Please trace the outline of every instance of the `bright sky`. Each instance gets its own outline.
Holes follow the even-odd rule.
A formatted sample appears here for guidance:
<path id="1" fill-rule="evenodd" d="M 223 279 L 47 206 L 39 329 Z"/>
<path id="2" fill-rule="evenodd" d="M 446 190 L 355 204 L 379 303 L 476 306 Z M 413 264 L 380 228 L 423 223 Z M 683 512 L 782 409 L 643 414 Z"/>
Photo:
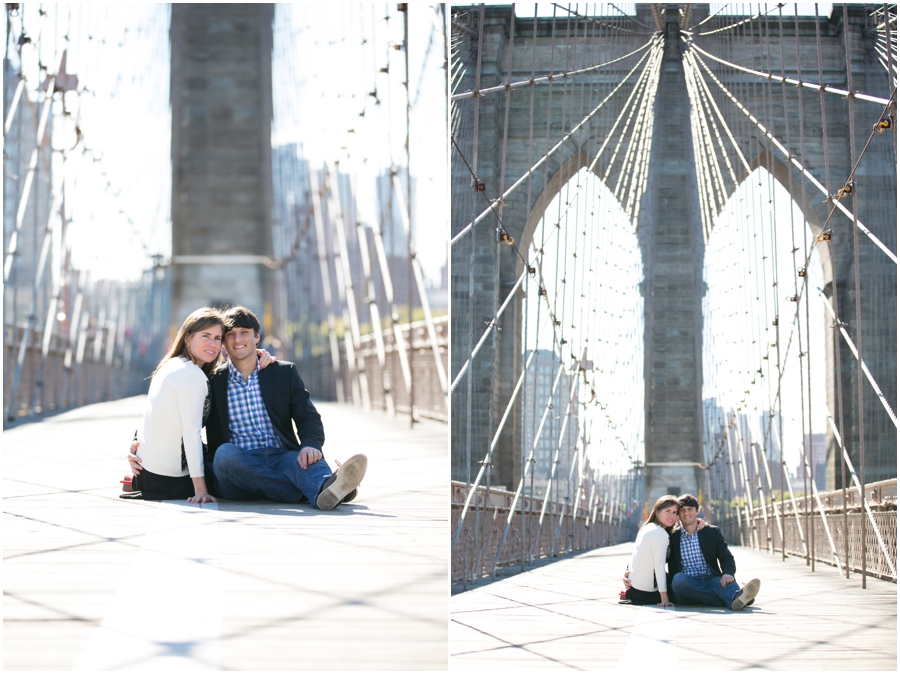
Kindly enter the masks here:
<path id="1" fill-rule="evenodd" d="M 635 3 L 612 3 L 619 11 L 612 8 L 610 3 L 558 3 L 564 7 L 568 7 L 581 14 L 615 16 L 629 15 L 634 16 L 635 12 Z M 776 7 L 778 3 L 726 3 L 729 5 L 717 16 L 740 15 L 754 15 L 768 8 Z M 554 3 L 516 3 L 516 16 L 520 18 L 529 18 L 534 17 L 536 6 L 538 17 L 554 16 Z M 815 11 L 815 3 L 796 3 L 799 15 L 813 15 Z M 830 16 L 832 8 L 832 3 L 818 3 L 819 15 Z M 783 13 L 787 15 L 793 15 L 794 3 L 784 3 Z M 710 3 L 710 14 L 722 7 L 722 3 Z M 556 8 L 556 15 L 561 18 L 568 14 L 564 9 Z M 489 2 L 488 4 L 509 4 L 501 2 Z"/>
<path id="2" fill-rule="evenodd" d="M 66 176 L 66 210 L 72 221 L 69 233 L 75 266 L 90 271 L 94 278 L 134 278 L 150 265 L 149 255 L 158 252 L 168 256 L 170 245 L 170 119 L 168 99 L 168 4 L 130 5 L 100 4 L 64 5 L 25 3 L 22 16 L 13 17 L 12 36 L 18 36 L 22 20 L 31 42 L 22 47 L 22 63 L 30 100 L 36 100 L 36 90 L 41 81 L 38 62 L 54 72 L 63 48 L 68 48 L 66 71 L 78 75 L 80 93 L 66 92 L 65 107 L 70 116 L 63 116 L 62 102 L 54 103 L 53 147 L 67 152 L 63 171 L 63 153 L 53 153 L 53 176 L 56 193 L 61 191 L 62 177 Z M 76 127 L 81 131 L 83 146 L 76 147 Z"/>
<path id="3" fill-rule="evenodd" d="M 643 343 L 643 303 L 637 286 L 644 276 L 637 239 L 620 208 L 597 177 L 583 169 L 548 206 L 543 238 L 538 223 L 535 239 L 544 243 L 543 272 L 550 301 L 568 316 L 590 316 L 592 306 L 600 309 L 599 325 L 589 320 L 575 320 L 576 330 L 564 319 L 565 336 L 573 344 L 585 338 L 580 328 L 593 327 L 588 356 L 594 363 L 600 406 L 588 406 L 584 419 L 591 429 L 591 465 L 616 474 L 631 467 L 631 457 L 643 460 L 644 416 Z M 777 260 L 782 357 L 785 368 L 782 403 L 786 462 L 792 471 L 799 461 L 802 435 L 800 382 L 797 334 L 786 354 L 794 304 L 785 298 L 795 294 L 796 269 L 803 264 L 803 252 L 792 253 L 792 247 L 805 248 L 803 214 L 783 187 L 759 169 L 734 194 L 717 220 L 705 253 L 707 292 L 704 302 L 704 399 L 716 397 L 725 410 L 737 406 L 758 367 L 765 343 L 774 342 L 774 304 L 771 260 Z M 809 268 L 810 306 L 810 347 L 806 345 L 805 303 L 801 305 L 804 350 L 811 352 L 813 395 L 818 396 L 825 390 L 824 309 L 815 287 L 824 287 L 821 262 L 816 250 Z M 534 348 L 538 283 L 533 280 L 528 286 L 528 312 L 526 324 L 526 349 Z M 591 250 L 582 233 L 587 222 L 603 246 L 588 265 L 568 254 L 576 250 Z M 746 408 L 754 433 L 758 428 L 757 418 L 768 409 L 769 388 L 756 385 L 752 411 Z M 825 433 L 822 399 L 813 398 L 813 433 Z M 767 197 L 769 188 L 773 189 L 778 245 L 775 256 Z M 585 197 L 596 199 L 603 195 L 597 217 L 592 220 L 583 207 Z M 553 330 L 545 326 L 537 343 L 539 349 L 553 349 Z M 775 393 L 775 349 L 767 349 L 771 357 L 772 399 Z M 540 301 L 542 327 L 548 324 L 547 302 Z M 579 199 L 575 198 L 576 183 L 587 180 Z M 537 259 L 534 247 L 530 248 L 529 260 Z M 586 267 L 602 270 L 599 274 L 589 273 Z M 807 391 L 805 367 L 803 401 Z M 568 363 L 568 345 L 563 352 Z"/>
<path id="4" fill-rule="evenodd" d="M 810 353 L 813 433 L 824 433 L 826 422 L 824 413 L 825 369 L 825 308 L 815 288 L 825 287 L 822 263 L 816 248 L 808 268 L 809 310 L 809 343 L 807 347 L 805 297 L 800 301 L 800 335 L 795 328 L 788 352 L 788 344 L 794 314 L 799 304 L 786 299 L 799 293 L 801 281 L 797 273 L 812 245 L 812 234 L 804 222 L 802 211 L 784 187 L 758 168 L 738 189 L 716 220 L 713 233 L 707 245 L 705 277 L 709 288 L 704 303 L 704 316 L 712 316 L 705 328 L 707 349 L 730 357 L 717 359 L 718 371 L 704 370 L 704 399 L 716 396 L 722 408 L 738 407 L 746 389 L 751 391 L 752 411 L 747 411 L 753 430 L 758 429 L 757 418 L 766 411 L 777 390 L 776 349 L 765 346 L 775 342 L 774 316 L 778 313 L 782 363 L 786 366 L 782 381 L 782 412 L 784 416 L 784 452 L 789 468 L 793 470 L 799 461 L 799 447 L 803 437 L 801 402 L 807 399 L 806 367 L 803 373 L 803 392 L 800 387 L 798 336 L 802 337 L 803 351 Z M 770 188 L 777 219 L 772 227 L 772 215 L 767 202 Z M 768 382 L 754 375 L 760 366 Z M 777 273 L 778 287 L 772 286 Z"/>
<path id="5" fill-rule="evenodd" d="M 643 277 L 641 257 L 633 227 L 610 192 L 597 176 L 583 167 L 547 206 L 545 222 L 538 222 L 529 255 L 531 261 L 538 259 L 536 249 L 543 248 L 542 271 L 549 297 L 538 300 L 538 279 L 529 281 L 525 341 L 525 349 L 534 349 L 539 306 L 541 331 L 536 348 L 549 350 L 564 337 L 568 343 L 563 348 L 563 362 L 570 363 L 570 344 L 579 358 L 587 347 L 587 359 L 593 361 L 593 379 L 598 404 L 588 404 L 581 414 L 590 431 L 588 454 L 592 467 L 604 473 L 620 473 L 633 466 L 633 460 L 643 460 L 644 422 L 643 337 L 643 302 L 637 287 Z M 547 299 L 562 324 L 555 332 L 550 324 Z M 590 401 L 590 389 L 580 384 L 580 400 Z"/>
<path id="6" fill-rule="evenodd" d="M 74 148 L 76 122 L 91 153 L 69 152 L 67 162 L 66 208 L 73 221 L 69 232 L 75 266 L 90 270 L 94 278 L 136 279 L 151 264 L 150 255 L 158 253 L 167 259 L 171 252 L 169 58 L 169 4 L 100 4 L 44 5 L 25 3 L 22 18 L 14 17 L 12 35 L 19 35 L 18 21 L 24 20 L 26 32 L 33 40 L 23 48 L 23 65 L 33 100 L 39 79 L 37 58 L 52 71 L 64 44 L 68 47 L 67 72 L 77 74 L 82 92 L 65 94 L 70 117 L 59 117 L 54 127 L 54 148 Z M 391 48 L 403 42 L 403 20 L 394 5 L 277 5 L 278 18 L 289 15 L 295 40 L 293 62 L 275 53 L 275 82 L 282 82 L 307 95 L 295 111 L 303 114 L 302 122 L 273 127 L 273 144 L 300 141 L 309 160 L 341 158 L 341 170 L 355 172 L 362 199 L 374 200 L 374 186 L 370 178 L 392 165 L 405 166 L 406 125 L 403 52 Z M 446 89 L 442 17 L 431 5 L 411 3 L 409 37 L 413 107 L 410 120 L 412 170 L 418 190 L 412 224 L 425 274 L 433 282 L 440 279 L 440 268 L 447 260 Z M 382 104 L 376 108 L 367 96 L 377 81 Z M 63 176 L 61 155 L 55 155 L 54 178 Z M 373 60 L 381 67 L 389 64 L 390 77 L 372 71 Z M 363 206 L 359 212 L 371 219 L 375 209 Z M 360 119 L 361 103 L 366 106 L 366 117 Z M 284 97 L 284 86 L 273 95 Z"/>
<path id="7" fill-rule="evenodd" d="M 275 93 L 275 122 L 273 126 L 273 146 L 301 143 L 303 156 L 315 165 L 340 159 L 340 171 L 354 174 L 359 215 L 365 224 L 377 226 L 375 180 L 394 166 L 406 166 L 406 126 L 405 53 L 399 49 L 404 39 L 403 15 L 394 4 L 359 5 L 276 5 L 276 67 L 293 59 L 294 67 L 275 74 L 276 83 L 282 83 L 287 91 Z M 445 47 L 441 28 L 443 17 L 436 5 L 409 3 L 409 61 L 412 103 L 409 122 L 411 170 L 415 187 L 413 220 L 414 237 L 425 274 L 433 281 L 440 279 L 440 267 L 446 264 L 448 223 Z M 288 46 L 288 31 L 295 37 Z M 283 45 L 286 53 L 278 53 L 279 44 Z"/>

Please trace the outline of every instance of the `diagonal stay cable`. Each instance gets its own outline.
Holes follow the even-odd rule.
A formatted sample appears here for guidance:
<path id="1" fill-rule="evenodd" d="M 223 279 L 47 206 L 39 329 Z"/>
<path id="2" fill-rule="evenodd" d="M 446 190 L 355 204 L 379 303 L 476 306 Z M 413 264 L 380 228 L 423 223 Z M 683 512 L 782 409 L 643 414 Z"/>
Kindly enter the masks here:
<path id="1" fill-rule="evenodd" d="M 634 23 L 643 27 L 649 28 L 653 28 L 642 22 L 637 20 L 636 16 L 630 15 L 613 3 L 606 3 L 608 7 L 614 9 L 622 15 L 623 17 L 630 18 Z"/>
<path id="2" fill-rule="evenodd" d="M 475 479 L 470 486 L 461 512 L 459 521 L 451 539 L 451 550 L 453 549 L 463 528 L 469 508 L 483 476 L 491 462 L 493 452 L 499 440 L 501 433 L 505 426 L 506 421 L 517 399 L 523 383 L 525 375 L 533 361 L 535 353 L 534 350 L 530 355 L 518 379 L 498 428 L 495 433 L 484 460 L 480 462 L 481 466 Z"/>
<path id="3" fill-rule="evenodd" d="M 752 172 L 751 168 L 744 154 L 733 135 L 708 87 L 706 81 L 702 78 L 696 65 L 698 58 L 687 51 L 687 61 L 692 70 L 696 75 L 697 80 L 702 86 L 706 97 L 719 119 L 744 168 L 748 175 Z M 880 125 L 876 124 L 873 129 L 849 176 L 845 182 L 845 186 L 851 183 L 858 167 L 870 144 L 875 135 L 879 133 Z M 822 190 L 828 197 L 827 201 L 831 202 L 832 206 L 826 219 L 822 226 L 822 230 L 826 231 L 830 222 L 839 203 L 829 194 L 827 189 Z M 811 249 L 803 265 L 808 267 L 812 251 Z M 774 214 L 772 203 L 767 202 L 768 210 Z M 886 106 L 880 118 L 884 119 L 888 110 Z M 891 95 L 891 102 L 896 95 L 896 88 Z M 843 213 L 851 217 L 847 211 L 841 207 Z M 890 251 L 884 251 L 890 256 Z M 866 228 L 861 230 L 868 233 Z M 843 196 L 843 192 L 838 194 Z"/>
<path id="4" fill-rule="evenodd" d="M 761 12 L 753 16 L 747 18 L 735 23 L 724 26 L 714 30 L 698 33 L 701 35 L 706 36 L 730 30 L 754 21 L 782 7 L 784 3 L 778 3 L 776 6 L 764 12 Z"/>
<path id="5" fill-rule="evenodd" d="M 691 48 L 721 64 L 739 71 L 778 83 L 783 83 L 810 89 L 817 91 L 821 90 L 827 93 L 838 95 L 845 98 L 852 97 L 859 100 L 885 105 L 889 103 L 888 99 L 874 96 L 857 91 L 852 92 L 834 87 L 800 80 L 755 70 L 727 61 L 712 54 L 692 43 Z"/>
<path id="6" fill-rule="evenodd" d="M 697 24 L 687 30 L 692 31 L 696 28 L 703 25 L 712 19 L 728 7 L 731 3 L 724 3 L 721 7 L 704 19 Z"/>
<path id="7" fill-rule="evenodd" d="M 483 213 L 493 212 L 498 221 L 498 227 L 506 238 L 506 239 L 514 249 L 521 260 L 527 265 L 527 261 L 518 248 L 502 221 L 499 214 L 494 208 L 495 202 L 490 200 L 484 192 L 480 192 L 488 203 L 488 209 Z M 478 184 L 478 179 L 457 143 L 454 137 L 451 135 L 451 140 L 459 155 L 473 179 Z M 460 232 L 457 237 L 461 236 L 473 225 L 469 224 L 467 228 Z"/>
<path id="8" fill-rule="evenodd" d="M 450 390 L 451 395 L 455 391 L 459 383 L 471 364 L 474 358 L 478 353 L 486 341 L 488 337 L 497 326 L 497 322 L 510 304 L 527 273 L 527 268 L 520 276 L 509 292 L 507 297 L 496 314 L 491 320 L 472 353 L 463 365 L 451 385 Z"/>
<path id="9" fill-rule="evenodd" d="M 840 196 L 836 199 L 828 193 L 826 189 L 777 138 L 728 90 L 723 83 L 718 80 L 703 60 L 698 58 L 698 62 L 702 65 L 712 79 L 756 127 L 760 129 L 763 133 L 788 160 L 792 164 L 797 167 L 812 184 L 834 204 L 836 208 L 853 221 L 853 215 L 839 201 Z M 864 233 L 896 264 L 897 256 L 857 218 L 855 221 L 858 228 Z M 896 94 L 896 90 L 892 95 L 892 99 Z"/>
<path id="10" fill-rule="evenodd" d="M 880 530 L 875 520 L 868 502 L 864 494 L 863 489 L 843 440 L 826 402 L 823 398 L 822 402 L 828 422 L 841 448 L 844 460 L 848 468 L 855 486 L 863 504 L 867 515 L 875 533 L 879 544 L 886 560 L 891 570 L 891 574 L 895 580 L 897 576 L 896 568 L 892 559 L 894 555 L 890 554 L 882 537 Z"/>
<path id="11" fill-rule="evenodd" d="M 649 61 L 632 90 L 609 131 L 606 135 L 592 162 L 587 167 L 587 173 L 593 172 L 619 126 L 625 118 L 626 114 L 631 115 L 634 109 L 632 105 L 637 94 L 643 92 L 647 78 L 658 72 L 658 66 L 661 61 L 661 46 L 658 46 L 654 53 L 653 60 Z M 618 135 L 619 143 L 608 163 L 601 180 L 605 182 L 609 176 L 618 151 L 618 146 L 627 135 L 631 141 L 635 140 L 623 132 Z M 579 183 L 573 198 L 578 196 L 586 183 Z M 641 132 L 641 138 L 649 133 L 646 129 Z M 575 202 L 571 201 L 561 215 L 565 215 L 570 204 Z M 646 99 L 647 95 L 643 94 L 641 99 L 635 105 Z M 548 240 L 543 240 L 542 245 L 546 244 Z"/>
<path id="12" fill-rule="evenodd" d="M 514 391 L 508 403 L 507 408 L 496 432 L 494 439 L 482 464 L 482 468 L 475 480 L 467 495 L 466 504 L 470 505 L 479 484 L 489 465 L 492 454 L 508 419 L 510 411 L 514 405 L 522 385 L 525 374 L 528 370 L 532 361 L 530 356 L 524 367 Z M 555 334 L 556 328 L 555 313 L 550 305 L 549 297 L 544 297 L 548 305 L 548 309 L 550 320 L 546 322 L 540 330 L 542 333 L 548 325 L 552 327 Z M 548 407 L 545 412 L 541 425 L 537 433 L 535 442 L 538 442 L 548 413 L 550 408 Z M 570 377 L 561 365 L 557 377 L 557 381 L 561 375 L 568 382 Z M 454 541 L 458 536 L 462 529 L 462 520 L 458 525 L 454 537 Z M 514 289 L 504 304 L 508 305 L 510 299 L 514 294 Z M 530 459 L 526 461 L 526 478 L 528 468 L 531 464 Z M 468 509 L 468 505 L 463 508 L 463 518 Z M 535 263 L 536 267 L 541 268 L 540 262 L 538 259 Z M 529 267 L 528 272 L 532 269 Z M 532 448 L 532 456 L 534 449 Z"/>
<path id="13" fill-rule="evenodd" d="M 559 386 L 560 377 L 564 374 L 565 366 L 560 364 L 553 382 L 553 386 L 550 391 L 541 421 L 535 434 L 533 446 L 528 454 L 516 494 L 509 509 L 511 519 L 515 511 L 522 491 L 522 487 L 528 477 L 528 468 L 534 464 L 534 452 L 539 442 L 547 421 L 547 417 L 553 407 L 552 402 L 556 395 L 556 391 Z M 469 493 L 466 498 L 467 503 L 472 500 L 479 479 L 483 473 L 485 466 L 489 464 L 491 455 L 499 440 L 503 424 L 496 432 L 487 456 Z M 517 389 L 516 394 L 520 389 L 526 370 L 531 363 L 535 353 L 534 351 L 528 359 L 528 362 L 523 369 L 516 387 Z M 512 406 L 515 396 L 511 396 L 510 402 L 504 415 L 504 423 Z M 457 530 L 454 534 L 454 538 L 457 538 L 462 530 L 462 518 L 460 518 L 460 522 L 457 526 Z M 509 526 L 510 518 L 507 522 L 507 529 Z"/>
<path id="14" fill-rule="evenodd" d="M 620 27 L 586 15 L 580 14 L 577 10 L 573 10 L 566 6 L 556 3 L 551 3 L 556 7 L 563 10 L 576 17 L 598 25 L 604 26 L 624 33 L 628 33 L 637 35 L 656 34 L 657 32 L 647 25 L 640 22 L 633 18 L 634 23 L 652 29 L 649 31 L 636 31 Z M 607 3 L 612 7 L 624 14 L 624 12 L 614 5 Z"/>
<path id="15" fill-rule="evenodd" d="M 526 268 L 526 270 L 530 272 L 533 268 L 522 255 L 520 249 L 515 244 L 512 238 L 508 233 L 498 215 L 497 214 L 498 223 L 500 224 L 500 228 L 506 238 L 507 242 L 513 247 L 517 254 L 524 264 Z M 462 153 L 455 141 L 455 140 L 451 135 L 451 139 L 459 152 L 461 157 L 472 175 L 473 179 L 477 180 L 476 176 L 472 173 L 471 168 Z M 543 288 L 545 283 L 540 263 L 536 263 L 538 279 Z M 555 318 L 556 313 L 550 303 L 549 297 L 545 297 L 550 315 Z M 510 301 L 512 294 L 509 295 L 504 305 Z M 493 202 L 489 201 L 490 209 L 493 210 Z M 454 382 L 457 382 L 462 373 L 461 371 Z M 486 334 L 490 333 L 492 325 L 485 333 Z M 482 340 L 485 340 L 485 335 L 482 335 Z M 555 326 L 554 328 L 554 342 L 555 340 Z"/>
<path id="16" fill-rule="evenodd" d="M 828 521 L 815 480 L 811 480 L 810 484 L 812 488 L 813 495 L 823 522 L 825 532 L 828 539 L 832 554 L 833 559 L 839 572 L 843 575 L 843 567 L 829 526 Z M 813 474 L 808 457 L 804 452 L 803 461 L 808 476 Z M 809 511 L 808 499 L 804 499 L 807 512 Z M 814 543 L 811 547 L 815 548 Z"/>
<path id="17" fill-rule="evenodd" d="M 501 195 L 501 200 L 505 200 L 510 195 L 528 179 L 536 169 L 542 165 L 598 112 L 620 89 L 643 62 L 650 52 L 646 52 L 633 68 L 599 104 L 596 108 L 576 125 L 526 172 Z M 450 245 L 454 245 L 476 225 L 484 219 L 494 209 L 490 206 L 459 232 L 451 238 Z M 462 152 L 453 140 L 453 142 L 461 156 Z M 473 171 L 466 163 L 471 174 Z"/>
<path id="18" fill-rule="evenodd" d="M 777 382 L 777 386 L 774 399 L 770 399 L 769 409 L 773 409 L 781 397 L 782 389 L 782 381 L 785 373 L 788 360 L 790 356 L 790 348 L 793 341 L 795 330 L 800 331 L 800 312 L 801 300 L 808 285 L 808 277 L 803 277 L 803 281 L 799 288 L 796 298 L 796 302 L 797 308 L 795 309 L 791 326 L 791 330 L 788 336 L 784 350 L 784 361 L 778 361 L 777 366 L 778 375 Z M 819 243 L 816 239 L 811 245 L 803 266 L 808 267 L 815 247 Z M 720 447 L 715 456 L 709 463 L 709 465 L 714 464 L 721 454 L 722 447 L 720 442 Z M 753 381 L 746 386 L 751 389 L 754 385 Z M 772 417 L 769 418 L 769 427 L 771 427 Z M 770 432 L 767 428 L 766 435 Z"/>
<path id="19" fill-rule="evenodd" d="M 713 184 L 718 188 L 721 201 L 721 206 L 715 203 L 711 204 L 716 212 L 725 205 L 727 197 L 727 191 L 716 151 L 712 140 L 714 135 L 717 141 L 720 152 L 724 160 L 730 176 L 736 188 L 738 182 L 726 151 L 717 126 L 710 112 L 710 106 L 701 88 L 697 86 L 698 73 L 696 67 L 686 68 L 691 75 L 685 78 L 688 92 L 692 102 L 692 111 L 697 119 L 696 123 L 699 133 L 695 134 L 702 139 L 709 161 L 704 163 L 712 166 L 715 180 Z"/>
<path id="20" fill-rule="evenodd" d="M 503 84 L 476 90 L 470 90 L 451 95 L 451 102 L 471 98 L 479 98 L 494 93 L 502 92 L 540 84 L 544 84 L 566 79 L 599 70 L 629 58 L 651 47 L 657 38 L 654 37 L 641 47 L 627 54 L 612 60 L 584 68 L 520 81 L 508 84 Z"/>
<path id="21" fill-rule="evenodd" d="M 639 142 L 634 142 L 635 131 L 640 128 L 641 137 L 648 133 L 650 125 L 645 122 L 649 110 L 654 102 L 655 86 L 659 82 L 658 69 L 661 62 L 662 50 L 658 48 L 642 74 L 642 80 L 633 88 L 632 97 L 639 92 L 640 98 L 630 110 L 624 124 L 623 131 L 618 137 L 618 141 L 608 164 L 602 180 L 606 182 L 609 177 L 626 135 L 632 142 L 628 143 L 625 157 L 613 192 L 617 199 L 621 202 L 622 181 L 631 176 L 633 165 L 631 159 L 638 146 Z M 636 121 L 632 128 L 632 119 Z"/>
<path id="22" fill-rule="evenodd" d="M 874 125 L 873 129 L 868 138 L 848 177 L 844 182 L 844 186 L 840 189 L 836 195 L 828 195 L 828 199 L 833 205 L 831 210 L 823 226 L 823 231 L 830 222 L 836 208 L 839 207 L 849 217 L 853 217 L 839 202 L 840 199 L 852 192 L 855 174 L 875 135 L 880 134 L 883 128 L 879 122 Z M 880 118 L 882 122 L 889 113 L 889 107 L 893 104 L 893 100 L 896 96 L 896 86 L 891 94 L 889 101 L 882 111 Z M 866 228 L 861 228 L 861 231 L 868 232 Z"/>
<path id="23" fill-rule="evenodd" d="M 544 496 L 532 547 L 532 557 L 536 551 L 541 531 L 549 502 L 553 484 L 556 479 L 558 467 L 560 462 L 559 455 L 566 436 L 566 430 L 571 416 L 572 401 L 575 396 L 578 378 L 576 374 L 572 379 L 567 402 L 566 411 L 562 416 L 562 422 L 554 456 L 551 462 L 551 470 Z M 507 523 L 497 549 L 498 557 L 508 532 L 509 526 L 512 520 L 512 510 L 507 519 Z M 574 467 L 574 461 L 570 467 Z M 560 518 L 560 525 L 563 519 Z"/>
<path id="24" fill-rule="evenodd" d="M 832 319 L 835 327 L 839 327 L 840 331 L 852 353 L 857 360 L 860 360 L 858 352 L 852 340 L 844 328 L 845 324 L 839 321 L 830 303 L 826 297 L 822 289 L 817 287 L 816 289 Z M 862 361 L 861 366 L 869 381 L 882 404 L 887 411 L 895 427 L 897 427 L 897 417 L 864 361 Z"/>

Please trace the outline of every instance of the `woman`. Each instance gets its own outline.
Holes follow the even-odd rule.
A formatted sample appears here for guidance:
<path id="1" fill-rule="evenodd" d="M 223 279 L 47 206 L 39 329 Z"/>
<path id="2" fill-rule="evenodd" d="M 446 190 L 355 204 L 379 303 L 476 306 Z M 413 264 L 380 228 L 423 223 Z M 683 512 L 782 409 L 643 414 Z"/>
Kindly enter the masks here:
<path id="1" fill-rule="evenodd" d="M 143 470 L 132 479 L 132 490 L 141 493 L 144 500 L 164 500 L 185 498 L 191 503 L 217 502 L 209 493 L 205 477 L 201 428 L 209 410 L 209 391 L 208 376 L 219 364 L 224 328 L 222 317 L 217 310 L 207 307 L 195 311 L 184 321 L 171 347 L 154 371 L 145 409 L 142 429 L 136 436 L 139 446 L 137 454 L 142 460 Z"/>
<path id="2" fill-rule="evenodd" d="M 655 604 L 662 607 L 674 606 L 668 597 L 666 581 L 666 561 L 669 542 L 669 535 L 677 521 L 678 502 L 677 497 L 670 495 L 659 497 L 650 515 L 638 532 L 633 553 L 628 578 L 632 586 L 625 592 L 625 599 L 636 605 Z"/>

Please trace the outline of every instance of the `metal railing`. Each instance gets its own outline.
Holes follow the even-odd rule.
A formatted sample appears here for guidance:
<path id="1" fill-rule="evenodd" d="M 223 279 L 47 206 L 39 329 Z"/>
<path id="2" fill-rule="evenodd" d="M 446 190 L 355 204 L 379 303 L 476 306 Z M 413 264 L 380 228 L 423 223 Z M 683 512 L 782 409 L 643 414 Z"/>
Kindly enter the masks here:
<path id="1" fill-rule="evenodd" d="M 39 330 L 32 334 L 32 341 L 26 348 L 15 398 L 10 407 L 10 399 L 15 378 L 18 347 L 23 337 L 24 327 L 6 325 L 4 340 L 4 361 L 12 366 L 4 370 L 4 409 L 10 412 L 10 422 L 29 416 L 115 399 L 142 392 L 143 386 L 140 373 L 124 364 L 121 358 L 116 359 L 116 365 L 109 365 L 103 354 L 97 361 L 94 348 L 87 349 L 80 360 L 77 356 L 77 344 L 70 345 L 68 336 L 53 334 L 45 357 L 42 353 L 43 336 Z M 67 354 L 70 362 L 66 366 Z"/>
<path id="2" fill-rule="evenodd" d="M 406 386 L 401 353 L 398 348 L 393 330 L 384 330 L 382 335 L 385 353 L 385 370 L 380 369 L 375 334 L 362 335 L 359 356 L 364 359 L 366 371 L 374 374 L 367 378 L 370 405 L 376 409 L 389 409 L 388 393 L 397 412 L 409 413 L 411 403 L 415 406 L 418 415 L 448 422 L 447 400 L 436 367 L 426 321 L 422 320 L 399 326 L 407 349 L 412 387 Z M 448 349 L 448 316 L 433 319 L 439 350 L 445 362 Z M 391 382 L 389 390 L 385 385 L 385 381 Z"/>
<path id="3" fill-rule="evenodd" d="M 502 538 L 515 496 L 515 492 L 478 487 L 475 498 L 481 517 L 470 517 L 465 520 L 456 545 L 452 548 L 451 565 L 451 582 L 465 584 L 476 579 L 494 576 L 498 568 L 530 564 L 536 559 L 553 557 L 634 540 L 637 527 L 620 512 L 596 501 L 590 509 L 584 501 L 576 514 L 567 502 L 549 502 L 541 518 L 543 499 L 526 497 L 517 503 L 506 538 Z M 455 531 L 459 524 L 467 493 L 465 483 L 451 482 L 451 530 Z"/>
<path id="4" fill-rule="evenodd" d="M 142 282 L 132 283 L 101 282 L 94 285 L 77 286 L 71 293 L 42 299 L 40 307 L 22 320 L 16 320 L 12 311 L 5 317 L 3 358 L 4 366 L 3 391 L 4 418 L 7 423 L 84 405 L 145 393 L 149 385 L 148 379 L 163 352 L 168 335 L 159 317 L 167 307 L 160 277 L 165 275 L 151 270 Z"/>
<path id="5" fill-rule="evenodd" d="M 870 576 L 896 582 L 897 552 L 897 479 L 866 484 L 867 513 L 862 512 L 858 491 L 849 489 L 845 506 L 842 490 L 818 493 L 819 502 L 813 497 L 788 500 L 776 504 L 753 508 L 749 517 L 732 515 L 723 518 L 720 525 L 726 538 L 730 542 L 776 553 L 805 558 L 809 552 L 809 563 L 814 571 L 815 563 L 823 563 L 845 572 L 847 567 L 854 572 L 865 570 Z M 865 546 L 861 533 L 865 529 Z"/>

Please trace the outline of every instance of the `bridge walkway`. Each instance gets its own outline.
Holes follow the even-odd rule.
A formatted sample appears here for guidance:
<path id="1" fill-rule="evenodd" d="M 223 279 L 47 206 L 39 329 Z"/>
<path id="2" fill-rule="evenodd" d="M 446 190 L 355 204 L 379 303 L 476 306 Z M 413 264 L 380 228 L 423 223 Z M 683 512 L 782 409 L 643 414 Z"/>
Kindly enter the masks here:
<path id="1" fill-rule="evenodd" d="M 357 500 L 325 514 L 302 504 L 220 502 L 212 507 L 172 502 L 159 503 L 119 500 L 119 480 L 127 471 L 124 455 L 142 415 L 143 396 L 82 408 L 4 432 L 3 462 L 4 533 L 4 668 L 8 670 L 214 670 L 447 669 L 448 566 L 446 473 L 447 426 L 427 419 L 410 431 L 406 420 L 336 404 L 317 404 L 326 427 L 326 458 L 332 463 L 364 450 L 370 463 Z"/>
<path id="2" fill-rule="evenodd" d="M 542 669 L 594 670 L 617 669 L 633 672 L 649 672 L 730 670 L 897 671 L 897 585 L 870 578 L 866 590 L 861 589 L 859 575 L 845 579 L 833 568 L 818 564 L 815 574 L 808 571 L 803 560 L 787 559 L 740 547 L 733 547 L 740 582 L 758 576 L 763 584 L 755 604 L 738 613 L 725 609 L 686 606 L 667 609 L 618 605 L 618 593 L 623 587 L 620 579 L 634 547 L 629 543 L 579 554 L 455 595 L 451 600 L 451 666 L 453 670 Z"/>

